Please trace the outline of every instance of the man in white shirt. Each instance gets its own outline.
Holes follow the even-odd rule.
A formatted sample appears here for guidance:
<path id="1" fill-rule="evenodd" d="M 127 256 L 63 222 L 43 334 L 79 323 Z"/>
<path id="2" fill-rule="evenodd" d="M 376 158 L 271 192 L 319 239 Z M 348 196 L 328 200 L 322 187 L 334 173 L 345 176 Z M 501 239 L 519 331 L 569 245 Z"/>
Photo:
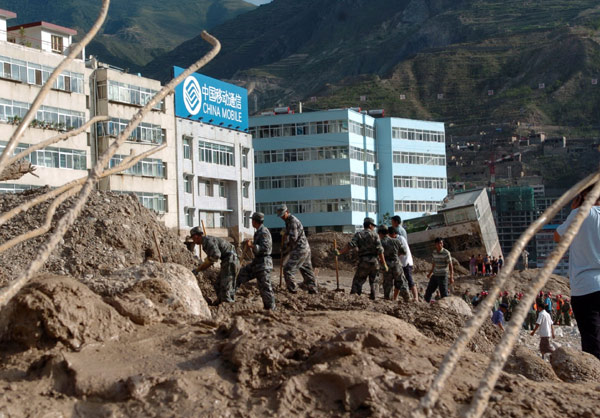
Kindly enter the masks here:
<path id="1" fill-rule="evenodd" d="M 569 251 L 569 275 L 571 291 L 571 304 L 580 333 L 581 337 L 582 350 L 591 354 L 600 359 L 600 199 L 594 203 L 580 229 L 571 244 Z M 590 186 L 574 199 L 571 205 L 572 210 L 565 222 L 558 227 L 554 235 L 555 241 L 558 243 L 577 214 L 581 205 L 593 186 Z"/>
<path id="2" fill-rule="evenodd" d="M 545 354 L 554 352 L 554 350 L 550 344 L 550 336 L 554 339 L 555 337 L 552 318 L 546 309 L 547 305 L 543 304 L 537 305 L 538 316 L 535 327 L 531 333 L 532 337 L 539 328 L 540 342 L 539 347 L 543 359 Z"/>
<path id="3" fill-rule="evenodd" d="M 419 301 L 418 291 L 413 279 L 412 275 L 413 265 L 414 264 L 412 255 L 406 238 L 398 233 L 399 234 L 391 235 L 392 238 L 400 240 L 404 249 L 406 253 L 400 256 L 400 263 L 401 263 L 404 275 L 408 283 L 409 290 L 412 295 L 415 302 Z M 395 289 L 394 300 L 396 299 L 398 293 Z"/>

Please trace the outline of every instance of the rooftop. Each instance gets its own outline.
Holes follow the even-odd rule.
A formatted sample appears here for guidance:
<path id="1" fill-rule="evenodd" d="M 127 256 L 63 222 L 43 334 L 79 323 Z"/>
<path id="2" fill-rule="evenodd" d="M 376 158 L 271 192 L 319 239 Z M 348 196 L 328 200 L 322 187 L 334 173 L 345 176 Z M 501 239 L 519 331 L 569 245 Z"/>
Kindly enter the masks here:
<path id="1" fill-rule="evenodd" d="M 7 28 L 7 31 L 12 31 L 34 27 L 40 26 L 46 29 L 54 31 L 62 34 L 69 35 L 73 35 L 71 36 L 77 35 L 77 31 L 72 29 L 61 26 L 43 21 L 38 21 L 40 22 L 35 22 L 24 24 L 12 26 Z"/>
<path id="2" fill-rule="evenodd" d="M 15 13 L 7 10 L 1 9 L 0 10 L 0 15 L 1 17 L 5 17 L 7 19 L 11 19 L 16 17 L 18 15 Z"/>
<path id="3" fill-rule="evenodd" d="M 476 190 L 462 193 L 455 194 L 448 197 L 448 201 L 444 203 L 438 212 L 442 212 L 454 209 L 470 206 L 474 205 L 476 201 L 482 193 L 485 193 L 485 189 Z"/>

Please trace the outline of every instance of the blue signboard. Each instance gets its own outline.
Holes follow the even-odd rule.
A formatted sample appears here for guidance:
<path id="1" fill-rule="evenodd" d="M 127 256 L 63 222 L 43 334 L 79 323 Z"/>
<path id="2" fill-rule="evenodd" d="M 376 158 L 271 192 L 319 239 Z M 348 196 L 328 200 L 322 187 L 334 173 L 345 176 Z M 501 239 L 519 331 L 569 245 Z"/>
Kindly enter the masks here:
<path id="1" fill-rule="evenodd" d="M 248 127 L 248 117 L 247 90 L 241 87 L 208 77 L 194 72 L 175 88 L 175 112 L 176 116 L 236 130 L 246 131 Z M 184 69 L 174 66 L 174 76 L 176 77 L 182 73 Z"/>

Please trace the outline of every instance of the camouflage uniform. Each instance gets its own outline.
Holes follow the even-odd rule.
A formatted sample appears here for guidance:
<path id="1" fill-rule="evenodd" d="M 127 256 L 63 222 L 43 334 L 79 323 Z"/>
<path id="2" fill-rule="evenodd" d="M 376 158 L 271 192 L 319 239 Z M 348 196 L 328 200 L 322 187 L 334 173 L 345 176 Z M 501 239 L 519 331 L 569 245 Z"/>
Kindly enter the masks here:
<path id="1" fill-rule="evenodd" d="M 406 254 L 406 251 L 403 247 L 402 242 L 398 239 L 396 239 L 386 236 L 381 240 L 381 244 L 384 250 L 384 256 L 389 269 L 388 271 L 383 273 L 383 279 L 384 299 L 390 299 L 392 288 L 399 289 L 404 300 L 408 300 L 409 298 L 407 282 L 400 262 L 399 254 Z"/>
<path id="2" fill-rule="evenodd" d="M 373 230 L 366 229 L 356 233 L 348 245 L 352 248 L 358 248 L 358 254 L 359 258 L 357 270 L 354 276 L 352 284 L 351 294 L 361 294 L 363 286 L 368 276 L 371 289 L 370 298 L 375 299 L 375 290 L 378 283 L 378 270 L 379 268 L 378 255 L 383 253 L 383 249 L 378 234 Z"/>
<path id="3" fill-rule="evenodd" d="M 237 279 L 236 288 L 245 283 L 255 278 L 257 279 L 259 289 L 263 303 L 265 309 L 275 309 L 275 298 L 270 279 L 270 274 L 273 268 L 273 264 L 271 256 L 272 246 L 272 238 L 270 232 L 264 225 L 260 225 L 254 234 L 253 241 L 254 245 L 252 249 L 255 257 L 250 264 L 243 267 L 240 271 Z"/>
<path id="4" fill-rule="evenodd" d="M 533 305 L 528 312 L 526 316 L 524 327 L 527 330 L 533 330 L 535 327 L 536 322 L 537 318 L 537 313 L 533 307 Z"/>
<path id="5" fill-rule="evenodd" d="M 283 271 L 287 289 L 292 292 L 296 292 L 297 286 L 293 279 L 299 268 L 305 284 L 310 293 L 317 293 L 317 289 L 316 280 L 311 261 L 311 251 L 301 222 L 294 216 L 290 214 L 285 221 L 286 231 L 284 247 L 285 254 L 289 254 L 288 261 L 284 264 Z"/>
<path id="6" fill-rule="evenodd" d="M 214 263 L 221 259 L 221 268 L 219 278 L 215 285 L 215 290 L 217 294 L 219 302 L 234 302 L 235 289 L 234 288 L 235 280 L 240 268 L 239 258 L 232 244 L 221 238 L 208 236 L 203 236 L 202 248 L 211 262 Z"/>
<path id="7" fill-rule="evenodd" d="M 561 321 L 560 321 L 562 325 L 570 326 L 571 324 L 571 318 L 570 314 L 571 306 L 569 301 L 564 301 L 563 305 L 561 306 L 561 310 L 562 316 Z"/>

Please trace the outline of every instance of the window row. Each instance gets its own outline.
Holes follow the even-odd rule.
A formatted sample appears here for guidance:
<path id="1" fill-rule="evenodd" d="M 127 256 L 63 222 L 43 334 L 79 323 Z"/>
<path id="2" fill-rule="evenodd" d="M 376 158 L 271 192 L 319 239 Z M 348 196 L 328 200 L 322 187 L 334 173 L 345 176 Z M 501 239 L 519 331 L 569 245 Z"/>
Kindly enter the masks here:
<path id="1" fill-rule="evenodd" d="M 393 162 L 396 163 L 408 164 L 429 165 L 446 166 L 446 159 L 444 155 L 424 153 L 405 152 L 401 152 L 393 151 Z"/>
<path id="2" fill-rule="evenodd" d="M 41 106 L 36 114 L 35 123 L 41 122 L 42 123 L 51 124 L 53 128 L 66 129 L 72 129 L 80 127 L 84 124 L 84 113 L 75 111 L 47 106 Z M 29 103 L 3 99 L 0 98 L 0 121 L 9 121 L 16 118 L 23 119 L 30 107 Z"/>
<path id="3" fill-rule="evenodd" d="M 123 174 L 128 174 L 136 176 L 144 176 L 160 178 L 166 178 L 166 164 L 160 159 L 145 158 L 140 161 L 128 169 L 121 172 Z M 119 164 L 128 156 L 116 154 L 111 158 L 109 166 L 111 169 Z"/>
<path id="4" fill-rule="evenodd" d="M 327 186 L 333 186 L 348 185 L 352 184 L 361 186 L 376 187 L 376 180 L 375 176 L 351 173 L 325 173 L 323 174 L 289 175 L 290 176 L 278 176 L 256 177 L 255 180 L 256 190 L 262 190 L 288 188 L 316 187 Z"/>
<path id="5" fill-rule="evenodd" d="M 4 183 L 0 183 L 0 194 L 9 193 L 19 193 L 28 190 L 34 189 L 39 187 L 41 186 L 28 185 L 18 184 Z"/>
<path id="6" fill-rule="evenodd" d="M 344 133 L 351 132 L 363 136 L 375 138 L 375 132 L 374 127 L 365 125 L 357 122 L 345 120 L 332 120 L 328 121 L 306 122 L 275 125 L 267 125 L 254 127 L 250 127 L 249 131 L 253 139 L 266 138 L 273 138 L 295 136 L 311 135 L 335 133 Z"/>
<path id="7" fill-rule="evenodd" d="M 138 142 L 142 142 L 160 144 L 164 142 L 166 138 L 166 130 L 161 128 L 161 126 L 143 122 L 141 122 L 130 135 L 129 140 Z M 97 123 L 98 135 L 101 136 L 118 136 L 127 126 L 130 120 L 124 119 L 112 118 L 111 120 Z"/>
<path id="8" fill-rule="evenodd" d="M 405 128 L 400 128 L 392 127 L 392 138 L 397 139 L 417 140 L 429 142 L 436 142 L 445 143 L 445 132 L 424 130 L 420 130 Z"/>
<path id="9" fill-rule="evenodd" d="M 44 149 L 35 151 L 28 155 L 25 159 L 35 166 L 54 168 L 58 168 L 80 170 L 87 170 L 87 155 L 86 151 L 63 148 L 47 147 Z M 13 155 L 15 155 L 27 149 L 30 146 L 26 144 L 18 144 L 15 148 Z M 5 141 L 0 141 L 0 153 L 3 152 L 7 144 Z"/>
<path id="10" fill-rule="evenodd" d="M 199 141 L 198 150 L 199 148 L 199 160 L 202 162 L 228 166 L 235 166 L 234 147 L 230 146 L 221 145 L 203 141 Z"/>
<path id="11" fill-rule="evenodd" d="M 325 160 L 334 159 L 356 159 L 362 161 L 375 162 L 375 152 L 370 150 L 365 151 L 359 148 L 344 146 L 331 146 L 327 147 L 304 148 L 294 149 L 271 150 L 261 151 L 255 151 L 255 164 L 262 164 L 282 162 L 305 161 Z"/>
<path id="12" fill-rule="evenodd" d="M 158 91 L 111 80 L 99 82 L 97 86 L 98 99 L 107 99 L 112 101 L 130 104 L 138 106 L 143 106 L 147 104 Z M 152 109 L 163 110 L 164 100 L 155 105 Z"/>
<path id="13" fill-rule="evenodd" d="M 438 211 L 441 202 L 429 201 L 411 201 L 405 200 L 403 201 L 394 201 L 394 208 L 395 212 L 405 212 L 428 213 L 433 213 Z"/>
<path id="14" fill-rule="evenodd" d="M 377 213 L 377 201 L 368 201 L 357 199 L 351 199 L 339 198 L 337 199 L 309 200 L 303 201 L 270 202 L 262 203 L 257 203 L 257 211 L 262 212 L 266 215 L 274 215 L 278 206 L 285 204 L 288 208 L 290 212 L 294 214 L 305 213 L 336 212 L 349 212 L 353 211 L 366 212 Z"/>
<path id="15" fill-rule="evenodd" d="M 24 83 L 37 85 L 41 86 L 44 85 L 55 68 L 2 56 L 0 56 L 0 77 L 20 81 Z M 63 71 L 58 78 L 53 84 L 53 89 L 63 90 L 69 92 L 84 93 L 84 74 L 68 71 Z"/>
<path id="16" fill-rule="evenodd" d="M 115 190 L 114 193 L 125 194 L 134 194 L 142 205 L 148 209 L 152 210 L 159 213 L 163 213 L 168 212 L 168 198 L 166 195 L 158 193 L 137 192 L 125 191 L 119 191 Z"/>
<path id="17" fill-rule="evenodd" d="M 435 189 L 447 189 L 447 178 L 429 177 L 422 177 L 400 176 L 394 176 L 394 187 L 401 188 L 412 188 Z"/>
<path id="18" fill-rule="evenodd" d="M 216 196 L 226 198 L 228 195 L 228 189 L 227 182 L 223 181 L 207 179 L 203 177 L 198 177 L 198 195 L 201 196 L 212 197 Z M 186 193 L 193 193 L 193 184 L 194 176 L 192 175 L 184 174 L 184 189 Z M 217 194 L 215 194 L 215 188 L 217 188 Z"/>

